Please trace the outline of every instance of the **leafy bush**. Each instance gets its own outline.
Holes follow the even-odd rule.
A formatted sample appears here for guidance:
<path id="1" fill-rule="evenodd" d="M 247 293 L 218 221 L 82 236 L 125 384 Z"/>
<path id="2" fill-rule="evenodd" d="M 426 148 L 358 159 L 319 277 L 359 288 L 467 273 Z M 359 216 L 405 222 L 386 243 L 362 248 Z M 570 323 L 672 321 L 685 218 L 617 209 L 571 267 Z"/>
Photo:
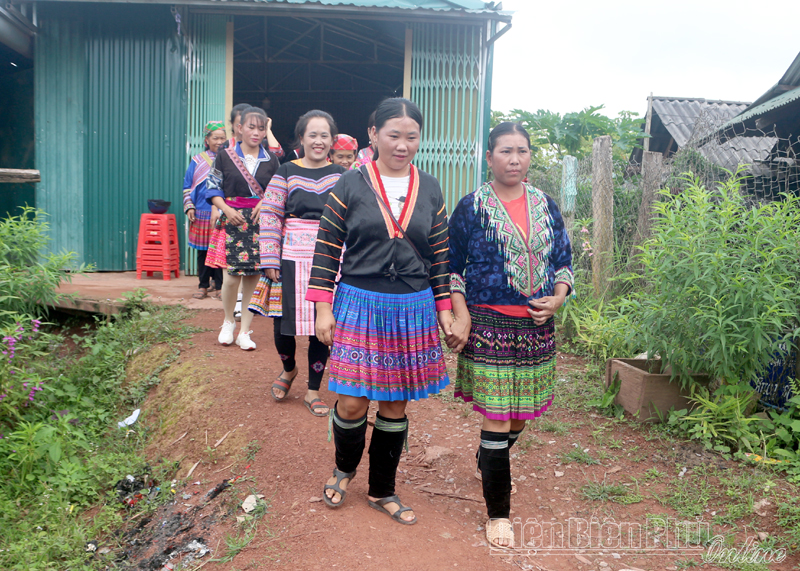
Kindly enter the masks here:
<path id="1" fill-rule="evenodd" d="M 651 355 L 658 354 L 684 384 L 690 381 L 689 371 L 704 373 L 733 385 L 754 380 L 783 343 L 790 344 L 800 335 L 800 259 L 797 255 L 797 245 L 800 241 L 800 198 L 785 195 L 781 201 L 757 205 L 750 205 L 739 192 L 741 177 L 733 176 L 711 192 L 692 178 L 682 194 L 675 196 L 662 190 L 662 200 L 656 204 L 651 238 L 644 243 L 637 258 L 644 271 L 633 277 L 646 283 L 647 287 L 622 301 L 617 317 L 626 326 L 614 328 L 615 333 L 622 335 L 621 343 L 631 346 L 639 345 Z"/>
<path id="2" fill-rule="evenodd" d="M 705 387 L 695 386 L 689 399 L 695 406 L 691 413 L 685 409 L 673 412 L 669 418 L 669 425 L 690 438 L 701 441 L 708 448 L 726 455 L 735 451 L 757 452 L 765 443 L 765 432 L 766 426 L 763 418 L 751 415 L 757 397 L 749 385 L 722 385 L 711 394 Z"/>
<path id="3" fill-rule="evenodd" d="M 22 316 L 27 315 L 41 317 L 47 313 L 47 305 L 51 305 L 61 296 L 55 291 L 62 281 L 70 279 L 70 275 L 63 270 L 72 269 L 73 273 L 87 270 L 85 266 L 74 268 L 75 253 L 52 254 L 43 257 L 42 253 L 49 240 L 47 235 L 48 225 L 45 212 L 26 206 L 19 216 L 13 216 L 0 220 L 0 324 L 14 323 Z"/>

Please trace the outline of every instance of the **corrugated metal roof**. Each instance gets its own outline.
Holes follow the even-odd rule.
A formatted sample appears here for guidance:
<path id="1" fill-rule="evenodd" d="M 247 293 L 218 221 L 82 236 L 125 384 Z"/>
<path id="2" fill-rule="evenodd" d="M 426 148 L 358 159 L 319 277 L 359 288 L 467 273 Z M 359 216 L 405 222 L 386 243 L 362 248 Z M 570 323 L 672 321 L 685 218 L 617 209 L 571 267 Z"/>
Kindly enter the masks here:
<path id="1" fill-rule="evenodd" d="M 346 5 L 358 7 L 372 7 L 418 9 L 449 10 L 476 10 L 481 11 L 486 10 L 497 11 L 496 2 L 485 2 L 480 0 L 366 0 L 249 0 L 264 3 L 307 4 L 315 4 L 332 6 L 339 5 Z M 222 0 L 233 3 L 238 0 Z"/>
<path id="2" fill-rule="evenodd" d="M 745 102 L 726 101 L 697 98 L 653 97 L 653 111 L 659 118 L 679 146 L 683 148 L 692 138 L 697 139 L 697 130 L 706 130 L 710 127 L 718 126 L 742 112 L 750 104 Z"/>
<path id="3" fill-rule="evenodd" d="M 769 112 L 784 106 L 799 99 L 800 99 L 800 86 L 794 89 L 777 96 L 759 105 L 752 107 L 728 121 L 722 126 L 721 130 L 724 131 L 741 124 L 745 124 L 749 121 L 753 120 Z"/>
<path id="4" fill-rule="evenodd" d="M 746 109 L 750 103 L 736 101 L 708 100 L 699 98 L 653 97 L 653 113 L 663 124 L 680 149 L 688 144 L 699 145 L 698 151 L 709 160 L 718 165 L 734 171 L 740 164 L 751 164 L 766 160 L 777 141 L 774 137 L 739 137 L 721 142 L 713 140 L 707 140 L 709 135 L 716 132 L 721 126 Z"/>

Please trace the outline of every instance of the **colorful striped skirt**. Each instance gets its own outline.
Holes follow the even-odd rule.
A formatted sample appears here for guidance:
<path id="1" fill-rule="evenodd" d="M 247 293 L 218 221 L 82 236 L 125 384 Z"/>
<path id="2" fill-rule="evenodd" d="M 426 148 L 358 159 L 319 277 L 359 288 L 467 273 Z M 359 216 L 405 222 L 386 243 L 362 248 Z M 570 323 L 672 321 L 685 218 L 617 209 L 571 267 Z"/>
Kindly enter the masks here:
<path id="1" fill-rule="evenodd" d="M 282 315 L 282 283 L 269 280 L 266 276 L 262 276 L 257 285 L 248 307 L 251 312 L 258 315 L 275 318 L 280 318 Z"/>
<path id="2" fill-rule="evenodd" d="M 207 250 L 209 246 L 212 230 L 210 219 L 211 219 L 211 210 L 206 211 L 195 210 L 195 221 L 189 223 L 189 230 L 187 240 L 188 245 L 193 248 L 199 250 Z"/>
<path id="3" fill-rule="evenodd" d="M 402 294 L 389 294 L 373 292 L 340 283 L 336 290 L 333 308 L 336 324 L 329 362 L 329 390 L 339 394 L 385 401 L 418 400 L 437 393 L 449 384 L 439 337 L 434 298 L 430 289 L 416 293 Z"/>
<path id="4" fill-rule="evenodd" d="M 538 327 L 530 317 L 510 317 L 486 308 L 469 307 L 472 325 L 468 343 L 458 357 L 457 376 L 453 394 L 467 402 L 473 402 L 473 409 L 490 419 L 503 421 L 533 419 L 542 415 L 553 402 L 556 358 L 554 323 L 553 319 Z"/>

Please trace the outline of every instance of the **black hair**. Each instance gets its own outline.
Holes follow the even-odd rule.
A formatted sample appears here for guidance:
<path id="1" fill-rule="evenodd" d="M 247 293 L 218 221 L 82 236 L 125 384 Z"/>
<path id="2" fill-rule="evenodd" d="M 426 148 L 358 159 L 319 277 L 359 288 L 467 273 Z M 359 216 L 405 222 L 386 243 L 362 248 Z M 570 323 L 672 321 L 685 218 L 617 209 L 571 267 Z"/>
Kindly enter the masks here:
<path id="1" fill-rule="evenodd" d="M 244 110 L 249 108 L 251 106 L 246 103 L 236 104 L 231 110 L 230 115 L 230 122 L 233 127 L 235 127 L 235 121 L 236 117 L 241 115 Z"/>
<path id="2" fill-rule="evenodd" d="M 372 130 L 370 129 L 375 126 L 375 121 L 376 111 L 373 111 L 370 115 L 368 119 L 368 130 Z"/>
<path id="3" fill-rule="evenodd" d="M 493 152 L 498 138 L 504 135 L 515 133 L 521 134 L 526 138 L 529 149 L 531 145 L 530 136 L 526 129 L 519 122 L 502 122 L 495 127 L 490 133 L 488 141 L 488 151 Z"/>
<path id="4" fill-rule="evenodd" d="M 423 124 L 423 117 L 422 113 L 417 105 L 411 101 L 405 98 L 387 98 L 380 103 L 374 113 L 374 128 L 378 131 L 390 120 L 397 118 L 408 117 L 417 122 L 421 131 Z M 377 145 L 372 159 L 377 160 L 379 153 L 378 153 Z"/>
<path id="5" fill-rule="evenodd" d="M 307 112 L 300 117 L 297 122 L 295 128 L 295 135 L 297 147 L 302 148 L 301 140 L 305 134 L 310 120 L 314 118 L 323 118 L 328 122 L 332 141 L 334 141 L 338 135 L 338 128 L 332 116 L 327 112 L 316 109 Z"/>
<path id="6" fill-rule="evenodd" d="M 258 118 L 258 125 L 259 127 L 263 126 L 266 127 L 268 121 L 268 117 L 266 113 L 263 109 L 256 107 L 248 107 L 241 112 L 241 119 L 240 121 L 243 125 L 245 121 L 249 116 L 256 115 Z"/>

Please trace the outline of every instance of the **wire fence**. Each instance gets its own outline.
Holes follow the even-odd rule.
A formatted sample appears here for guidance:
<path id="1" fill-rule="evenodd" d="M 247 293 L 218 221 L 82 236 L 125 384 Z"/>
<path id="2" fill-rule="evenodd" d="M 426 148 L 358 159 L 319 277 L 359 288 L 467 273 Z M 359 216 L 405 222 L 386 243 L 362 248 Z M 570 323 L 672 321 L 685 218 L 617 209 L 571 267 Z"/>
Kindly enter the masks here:
<path id="1" fill-rule="evenodd" d="M 737 174 L 742 177 L 741 192 L 755 203 L 779 199 L 783 193 L 800 194 L 800 136 L 781 135 L 773 130 L 739 127 L 726 129 L 710 115 L 701 115 L 695 123 L 691 138 L 675 153 L 638 152 L 626 160 L 613 160 L 610 137 L 594 139 L 592 155 L 579 159 L 567 157 L 546 168 L 529 171 L 529 182 L 551 196 L 559 204 L 572 243 L 574 272 L 582 288 L 591 285 L 596 296 L 618 295 L 635 286 L 635 282 L 617 279 L 638 269 L 634 257 L 637 247 L 649 236 L 653 205 L 659 198 L 658 190 L 665 189 L 676 195 L 688 186 L 690 176 L 709 189 Z"/>

